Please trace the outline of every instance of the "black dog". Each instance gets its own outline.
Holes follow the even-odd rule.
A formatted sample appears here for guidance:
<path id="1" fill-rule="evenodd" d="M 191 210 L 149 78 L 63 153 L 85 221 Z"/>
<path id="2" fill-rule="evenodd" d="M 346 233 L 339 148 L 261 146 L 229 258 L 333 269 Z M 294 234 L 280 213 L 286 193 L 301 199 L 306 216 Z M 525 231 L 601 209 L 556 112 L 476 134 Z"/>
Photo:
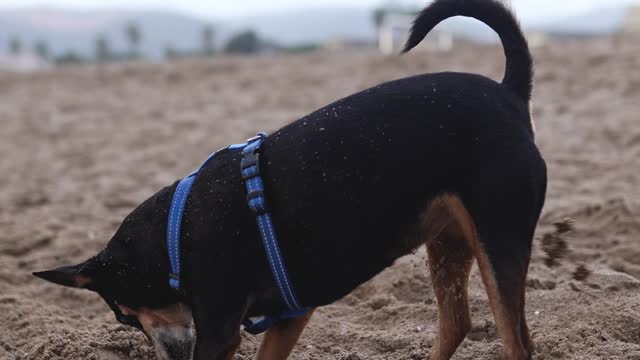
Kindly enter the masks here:
<path id="1" fill-rule="evenodd" d="M 430 358 L 449 359 L 471 327 L 466 288 L 472 261 L 477 259 L 507 359 L 529 359 L 533 350 L 525 318 L 525 284 L 533 235 L 544 201 L 546 189 L 546 166 L 534 142 L 534 131 L 530 116 L 530 100 L 532 89 L 532 60 L 520 27 L 510 11 L 494 0 L 437 0 L 417 17 L 406 51 L 417 45 L 437 23 L 456 15 L 474 17 L 492 27 L 502 38 L 507 60 L 506 73 L 502 84 L 478 75 L 455 73 L 428 74 L 386 83 L 341 100 L 279 130 L 264 141 L 260 158 L 269 206 L 294 288 L 305 307 L 329 305 L 418 247 L 426 243 L 432 280 L 439 306 L 439 333 Z M 35 274 L 59 284 L 97 291 L 105 300 L 121 322 L 141 328 L 154 342 L 160 358 L 167 359 L 208 359 L 231 359 L 239 343 L 241 322 L 245 317 L 281 313 L 285 308 L 269 268 L 253 214 L 247 206 L 245 188 L 240 172 L 241 151 L 226 149 L 204 167 L 195 182 L 185 210 L 182 231 L 183 288 L 177 293 L 166 283 L 170 270 L 166 242 L 167 215 L 176 184 L 160 191 L 131 213 L 101 254 L 79 265 Z M 258 359 L 286 359 L 311 314 L 279 324 L 267 332 Z"/>

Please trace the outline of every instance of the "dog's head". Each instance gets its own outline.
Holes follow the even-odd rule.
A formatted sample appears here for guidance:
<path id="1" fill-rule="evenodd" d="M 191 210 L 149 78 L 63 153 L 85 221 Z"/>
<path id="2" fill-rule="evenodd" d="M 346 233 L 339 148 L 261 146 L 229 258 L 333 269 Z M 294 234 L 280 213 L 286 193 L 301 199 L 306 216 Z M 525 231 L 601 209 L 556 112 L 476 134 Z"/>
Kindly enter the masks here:
<path id="1" fill-rule="evenodd" d="M 195 332 L 190 308 L 182 302 L 179 295 L 168 284 L 169 267 L 166 252 L 163 242 L 170 196 L 165 189 L 148 200 L 130 214 L 124 221 L 106 248 L 97 255 L 78 265 L 60 267 L 56 269 L 33 273 L 38 277 L 60 285 L 93 291 L 99 294 L 111 309 L 120 323 L 134 327 L 144 332 L 154 345 L 159 359 L 168 360 L 188 360 L 192 358 L 195 341 Z"/>

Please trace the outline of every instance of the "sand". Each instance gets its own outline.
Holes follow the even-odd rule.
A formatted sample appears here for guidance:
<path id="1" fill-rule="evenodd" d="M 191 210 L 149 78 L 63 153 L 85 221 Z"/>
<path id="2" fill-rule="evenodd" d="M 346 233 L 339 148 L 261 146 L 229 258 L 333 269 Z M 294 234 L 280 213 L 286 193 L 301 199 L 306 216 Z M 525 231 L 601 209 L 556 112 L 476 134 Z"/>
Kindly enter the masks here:
<path id="1" fill-rule="evenodd" d="M 260 130 L 270 131 L 336 99 L 384 81 L 429 71 L 464 70 L 499 78 L 504 62 L 500 48 L 460 48 L 450 53 L 414 53 L 401 58 L 386 58 L 374 53 L 318 53 L 291 57 L 221 58 L 152 65 L 144 64 L 73 67 L 26 75 L 0 74 L 0 353 L 0 360 L 155 359 L 145 336 L 116 323 L 110 311 L 95 294 L 50 285 L 31 276 L 30 272 L 86 259 L 104 246 L 123 217 L 138 203 L 198 165 L 214 149 L 245 139 Z M 640 118 L 640 63 L 638 38 L 621 38 L 555 43 L 536 49 L 537 77 L 534 108 L 539 146 L 548 162 L 550 179 L 547 203 L 536 238 L 528 282 L 526 311 L 537 350 L 534 359 L 640 359 Z M 437 311 L 423 251 L 407 257 L 336 304 L 317 310 L 291 359 L 425 359 L 435 339 Z M 497 359 L 501 347 L 478 271 L 473 269 L 470 297 L 474 327 L 453 359 Z M 251 359 L 260 339 L 246 335 L 236 359 Z M 572 219 L 574 230 L 557 229 L 553 223 L 566 218 Z"/>

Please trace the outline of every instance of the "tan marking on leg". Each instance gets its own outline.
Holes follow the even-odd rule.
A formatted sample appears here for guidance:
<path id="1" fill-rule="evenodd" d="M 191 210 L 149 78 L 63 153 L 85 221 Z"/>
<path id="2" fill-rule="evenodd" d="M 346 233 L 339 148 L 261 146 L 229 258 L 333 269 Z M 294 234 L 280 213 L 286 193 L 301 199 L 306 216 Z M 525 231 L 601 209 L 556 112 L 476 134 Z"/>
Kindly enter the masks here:
<path id="1" fill-rule="evenodd" d="M 487 254 L 478 238 L 474 223 L 470 215 L 458 197 L 451 196 L 447 198 L 447 202 L 451 211 L 453 216 L 460 222 L 465 233 L 465 238 L 470 240 L 470 246 L 477 261 L 488 296 L 490 304 L 498 330 L 501 336 L 503 343 L 505 360 L 513 360 L 528 359 L 530 354 L 523 343 L 523 339 L 528 336 L 522 332 L 523 326 L 527 327 L 522 316 L 524 301 L 524 293 L 513 301 L 505 302 L 500 295 L 495 275 Z M 516 295 L 519 289 L 513 289 Z"/>
<path id="2" fill-rule="evenodd" d="M 238 335 L 234 340 L 232 344 L 230 346 L 222 356 L 222 360 L 233 360 L 235 354 L 241 343 L 241 339 Z"/>
<path id="3" fill-rule="evenodd" d="M 524 289 L 513 289 L 514 295 L 519 299 L 515 303 L 511 301 L 507 302 L 503 301 L 498 288 L 494 270 L 484 249 L 478 238 L 474 221 L 462 202 L 457 196 L 449 195 L 444 195 L 432 202 L 431 211 L 441 212 L 441 205 L 445 203 L 447 212 L 452 219 L 449 223 L 457 224 L 457 231 L 467 242 L 471 252 L 478 262 L 483 282 L 485 286 L 498 331 L 502 339 L 504 349 L 505 359 L 511 360 L 529 359 L 533 346 L 528 331 L 524 316 Z M 453 353 L 449 354 L 452 345 L 444 346 L 444 340 L 439 339 L 448 336 L 455 337 L 464 330 L 452 325 L 441 328 L 432 359 L 448 359 Z M 438 204 L 437 208 L 433 208 L 433 204 Z M 461 308 L 460 302 L 455 306 Z M 451 251 L 455 250 L 451 246 Z M 465 325 L 464 320 L 461 324 Z"/>
<path id="4" fill-rule="evenodd" d="M 439 330 L 431 355 L 432 360 L 448 359 L 452 356 L 471 328 L 471 320 L 469 312 L 467 289 L 469 273 L 473 262 L 473 254 L 469 245 L 468 237 L 473 236 L 473 230 L 457 213 L 457 208 L 451 205 L 455 197 L 450 195 L 443 195 L 432 200 L 421 215 L 418 232 L 418 236 L 427 246 L 430 272 L 434 289 L 438 302 L 439 311 L 438 324 Z"/>
<path id="5" fill-rule="evenodd" d="M 520 320 L 521 326 L 521 337 L 522 343 L 526 350 L 529 355 L 532 355 L 534 352 L 534 345 L 532 340 L 530 334 L 526 319 L 524 301 L 525 303 L 525 291 L 522 291 L 521 304 L 521 316 Z"/>
<path id="6" fill-rule="evenodd" d="M 301 317 L 289 320 L 278 325 L 268 330 L 265 334 L 255 360 L 286 360 L 290 354 L 311 317 L 315 309 L 311 309 L 308 313 Z"/>
<path id="7" fill-rule="evenodd" d="M 501 298 L 492 268 L 485 251 L 477 241 L 474 241 L 474 254 L 478 262 L 481 274 L 487 293 L 498 331 L 502 339 L 505 359 L 527 359 L 528 355 L 522 343 L 519 314 L 514 313 L 513 309 L 509 309 L 504 303 Z"/>
<path id="8" fill-rule="evenodd" d="M 536 124 L 534 120 L 533 113 L 533 101 L 531 100 L 530 99 L 528 107 L 530 116 L 530 121 L 534 139 L 535 141 L 536 131 Z"/>
<path id="9" fill-rule="evenodd" d="M 427 242 L 430 272 L 434 289 L 438 302 L 438 334 L 430 358 L 432 360 L 446 360 L 450 358 L 471 329 L 471 319 L 469 311 L 467 289 L 469 275 L 473 261 L 473 257 L 460 225 L 454 222 L 445 228 L 438 237 Z"/>

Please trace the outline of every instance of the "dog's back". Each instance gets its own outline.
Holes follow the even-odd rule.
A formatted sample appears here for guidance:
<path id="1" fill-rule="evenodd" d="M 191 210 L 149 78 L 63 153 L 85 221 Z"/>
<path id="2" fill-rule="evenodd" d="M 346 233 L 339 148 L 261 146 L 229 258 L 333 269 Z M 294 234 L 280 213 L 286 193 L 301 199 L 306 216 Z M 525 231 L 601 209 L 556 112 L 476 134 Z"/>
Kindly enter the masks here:
<path id="1" fill-rule="evenodd" d="M 427 74 L 386 83 L 338 101 L 276 132 L 265 143 L 264 160 L 271 164 L 266 171 L 277 227 L 283 229 L 282 242 L 294 268 L 293 281 L 302 284 L 298 292 L 303 300 L 316 301 L 321 305 L 334 301 L 420 245 L 426 243 L 430 253 L 432 278 L 441 309 L 439 339 L 432 358 L 448 358 L 469 330 L 470 322 L 466 300 L 466 283 L 471 262 L 476 259 L 479 263 L 499 330 L 503 338 L 507 359 L 525 359 L 533 352 L 524 316 L 524 289 L 533 235 L 546 195 L 546 166 L 535 144 L 529 109 L 532 89 L 532 60 L 524 36 L 511 12 L 495 0 L 439 0 L 426 9 L 417 17 L 406 51 L 416 46 L 434 26 L 448 17 L 460 15 L 473 17 L 486 23 L 496 30 L 504 43 L 507 65 L 502 84 L 476 74 L 452 73 Z"/>

